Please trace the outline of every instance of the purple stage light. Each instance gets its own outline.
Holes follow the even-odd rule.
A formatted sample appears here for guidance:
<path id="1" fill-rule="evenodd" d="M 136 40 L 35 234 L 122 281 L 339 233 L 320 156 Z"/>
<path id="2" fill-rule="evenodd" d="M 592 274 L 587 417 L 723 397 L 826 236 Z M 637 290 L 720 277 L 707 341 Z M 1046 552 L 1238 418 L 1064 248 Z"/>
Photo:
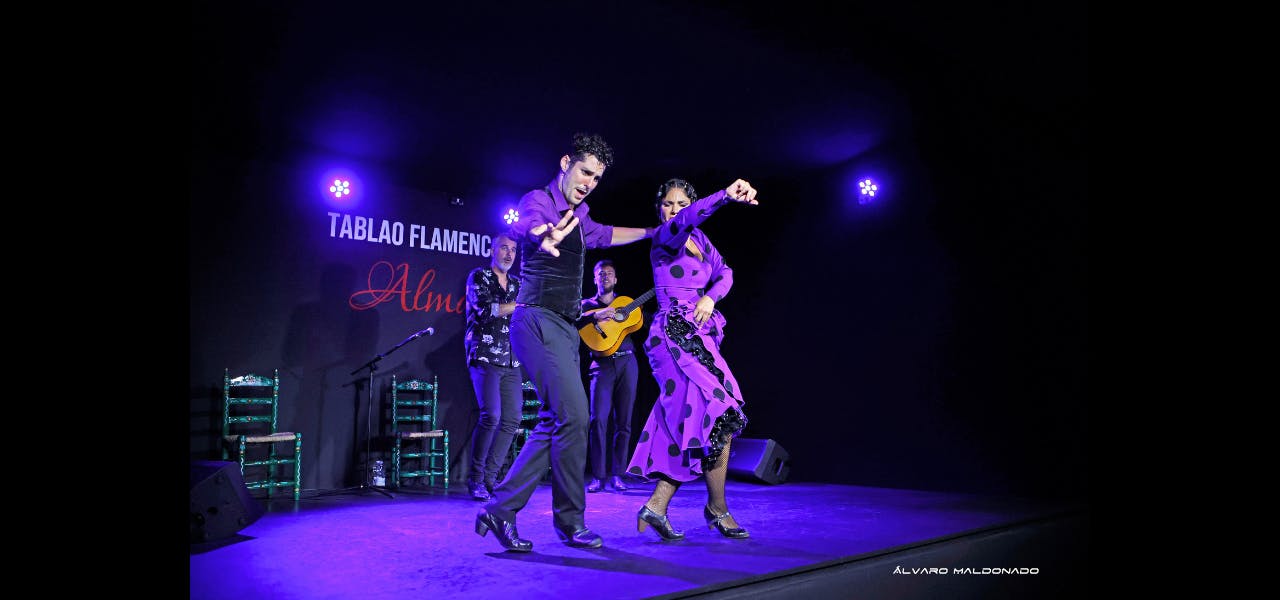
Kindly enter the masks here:
<path id="1" fill-rule="evenodd" d="M 509 209 L 503 218 L 507 225 L 510 225 L 515 222 L 519 221 L 519 213 L 514 209 Z"/>

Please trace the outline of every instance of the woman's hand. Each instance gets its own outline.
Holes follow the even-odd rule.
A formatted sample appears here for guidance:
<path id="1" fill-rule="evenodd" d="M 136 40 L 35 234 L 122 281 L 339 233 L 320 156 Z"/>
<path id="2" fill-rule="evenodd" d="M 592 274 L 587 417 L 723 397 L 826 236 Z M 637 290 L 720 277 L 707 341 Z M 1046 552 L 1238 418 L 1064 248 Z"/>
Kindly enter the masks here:
<path id="1" fill-rule="evenodd" d="M 694 310 L 693 319 L 695 324 L 700 327 L 708 320 L 714 311 L 715 301 L 708 296 L 704 295 L 697 302 Z"/>
<path id="2" fill-rule="evenodd" d="M 724 189 L 727 196 L 735 201 L 754 205 L 758 205 L 758 201 L 756 200 L 757 190 L 744 180 L 738 179 L 729 186 Z"/>

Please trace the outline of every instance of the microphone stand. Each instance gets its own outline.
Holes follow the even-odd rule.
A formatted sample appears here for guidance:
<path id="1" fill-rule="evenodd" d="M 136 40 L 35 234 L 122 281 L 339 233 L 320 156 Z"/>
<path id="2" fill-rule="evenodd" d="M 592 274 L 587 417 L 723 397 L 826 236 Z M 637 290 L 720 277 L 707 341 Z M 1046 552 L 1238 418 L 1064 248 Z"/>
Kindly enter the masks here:
<path id="1" fill-rule="evenodd" d="M 364 464 L 364 476 L 361 484 L 354 489 L 359 492 L 370 490 L 380 493 L 390 498 L 395 498 L 392 494 L 383 488 L 371 485 L 369 475 L 369 465 L 372 460 L 371 445 L 372 406 L 374 399 L 373 388 L 374 373 L 377 369 L 377 363 L 411 341 L 425 335 L 434 335 L 434 328 L 428 327 L 411 335 L 384 353 L 378 355 L 363 365 L 354 370 L 350 374 L 355 375 L 368 368 L 368 401 L 366 415 L 366 454 Z"/>

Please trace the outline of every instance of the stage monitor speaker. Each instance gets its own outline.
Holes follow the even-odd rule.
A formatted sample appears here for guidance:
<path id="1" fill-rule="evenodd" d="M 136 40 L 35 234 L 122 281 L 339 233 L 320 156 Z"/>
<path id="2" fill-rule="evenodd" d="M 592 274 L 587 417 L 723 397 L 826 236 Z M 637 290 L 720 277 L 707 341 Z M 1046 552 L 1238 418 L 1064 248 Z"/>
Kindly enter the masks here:
<path id="1" fill-rule="evenodd" d="M 230 536 L 251 524 L 262 516 L 264 509 L 259 502 L 251 496 L 243 480 L 238 463 L 221 461 L 192 461 L 190 473 L 190 543 L 197 543 L 215 540 Z"/>
<path id="2" fill-rule="evenodd" d="M 789 454 L 773 439 L 760 439 L 738 438 L 732 442 L 728 467 L 729 473 L 737 478 L 773 484 L 779 484 L 786 481 L 790 469 L 788 464 Z"/>

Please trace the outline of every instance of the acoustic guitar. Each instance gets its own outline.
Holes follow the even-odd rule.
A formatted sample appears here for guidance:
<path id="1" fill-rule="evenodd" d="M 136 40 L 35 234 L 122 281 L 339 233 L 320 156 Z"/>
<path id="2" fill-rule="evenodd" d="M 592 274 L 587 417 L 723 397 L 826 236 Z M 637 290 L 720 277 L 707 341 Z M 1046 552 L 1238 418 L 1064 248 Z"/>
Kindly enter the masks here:
<path id="1" fill-rule="evenodd" d="M 609 307 L 616 308 L 612 320 L 594 321 L 580 328 L 580 336 L 585 344 L 592 350 L 607 356 L 615 353 L 626 336 L 642 327 L 643 317 L 642 311 L 636 309 L 656 294 L 655 290 L 651 289 L 634 300 L 625 296 L 617 296 L 608 306 L 584 312 L 585 317 Z"/>

